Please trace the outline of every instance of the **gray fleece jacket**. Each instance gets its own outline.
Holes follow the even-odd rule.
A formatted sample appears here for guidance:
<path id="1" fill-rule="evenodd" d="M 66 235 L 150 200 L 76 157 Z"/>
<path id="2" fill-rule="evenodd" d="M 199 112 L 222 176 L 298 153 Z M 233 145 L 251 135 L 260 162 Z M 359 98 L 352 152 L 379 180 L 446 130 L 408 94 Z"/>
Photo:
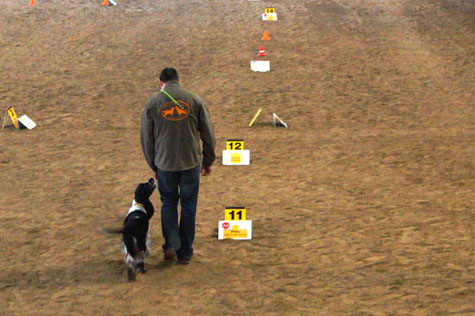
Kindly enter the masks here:
<path id="1" fill-rule="evenodd" d="M 157 94 L 151 98 L 142 111 L 141 130 L 141 142 L 146 161 L 154 172 L 158 169 L 164 171 L 181 171 L 191 169 L 201 164 L 205 166 L 211 166 L 215 159 L 215 150 L 216 144 L 213 127 L 208 109 L 199 96 L 182 88 L 178 81 L 168 81 L 164 89 L 168 93 L 178 102 L 179 106 L 162 92 Z M 201 138 L 203 145 L 201 151 L 200 140 Z"/>

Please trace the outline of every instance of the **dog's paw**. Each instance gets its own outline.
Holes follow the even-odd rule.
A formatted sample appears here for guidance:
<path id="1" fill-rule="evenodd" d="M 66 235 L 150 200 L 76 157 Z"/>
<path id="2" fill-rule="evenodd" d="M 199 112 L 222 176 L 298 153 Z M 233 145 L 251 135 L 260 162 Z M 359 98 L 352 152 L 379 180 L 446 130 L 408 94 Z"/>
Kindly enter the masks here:
<path id="1" fill-rule="evenodd" d="M 138 261 L 140 262 L 137 262 L 134 266 L 138 273 L 140 273 L 145 274 L 146 272 L 146 271 L 144 267 L 144 262 L 142 261 Z"/>
<path id="2" fill-rule="evenodd" d="M 144 266 L 144 261 L 140 259 L 138 259 L 134 261 L 133 265 L 136 270 L 142 273 L 145 273 L 141 271 L 145 271 Z"/>
<path id="3" fill-rule="evenodd" d="M 131 267 L 128 267 L 128 280 L 129 282 L 133 282 L 136 281 L 136 273 L 135 268 Z"/>

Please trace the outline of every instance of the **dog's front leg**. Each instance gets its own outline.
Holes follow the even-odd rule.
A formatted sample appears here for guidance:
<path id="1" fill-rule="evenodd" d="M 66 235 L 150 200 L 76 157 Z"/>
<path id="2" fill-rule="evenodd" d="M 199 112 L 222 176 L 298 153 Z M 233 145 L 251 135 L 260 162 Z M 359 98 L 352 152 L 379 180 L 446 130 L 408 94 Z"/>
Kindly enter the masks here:
<path id="1" fill-rule="evenodd" d="M 148 231 L 147 234 L 146 243 L 146 247 L 145 256 L 147 256 L 147 257 L 151 255 L 150 244 L 150 231 Z"/>

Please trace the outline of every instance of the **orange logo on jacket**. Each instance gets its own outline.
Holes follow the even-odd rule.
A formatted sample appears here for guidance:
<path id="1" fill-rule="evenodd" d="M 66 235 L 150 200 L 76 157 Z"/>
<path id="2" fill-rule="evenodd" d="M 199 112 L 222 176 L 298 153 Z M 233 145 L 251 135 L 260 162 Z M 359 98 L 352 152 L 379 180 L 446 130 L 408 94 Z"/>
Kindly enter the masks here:
<path id="1" fill-rule="evenodd" d="M 168 102 L 163 105 L 161 109 L 161 115 L 166 119 L 172 121 L 180 121 L 184 119 L 190 115 L 188 114 L 191 110 L 189 105 L 181 101 L 177 101 L 183 108 L 183 109 L 178 106 L 173 102 Z"/>

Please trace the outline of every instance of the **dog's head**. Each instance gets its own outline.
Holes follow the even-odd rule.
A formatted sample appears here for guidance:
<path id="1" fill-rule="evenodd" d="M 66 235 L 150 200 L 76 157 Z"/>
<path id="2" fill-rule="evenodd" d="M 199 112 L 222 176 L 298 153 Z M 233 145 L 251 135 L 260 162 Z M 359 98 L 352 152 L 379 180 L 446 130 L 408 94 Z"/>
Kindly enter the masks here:
<path id="1" fill-rule="evenodd" d="M 135 191 L 135 201 L 138 203 L 142 203 L 142 204 L 148 201 L 154 190 L 156 186 L 155 182 L 153 178 L 151 178 L 145 183 L 140 183 L 137 187 Z"/>

